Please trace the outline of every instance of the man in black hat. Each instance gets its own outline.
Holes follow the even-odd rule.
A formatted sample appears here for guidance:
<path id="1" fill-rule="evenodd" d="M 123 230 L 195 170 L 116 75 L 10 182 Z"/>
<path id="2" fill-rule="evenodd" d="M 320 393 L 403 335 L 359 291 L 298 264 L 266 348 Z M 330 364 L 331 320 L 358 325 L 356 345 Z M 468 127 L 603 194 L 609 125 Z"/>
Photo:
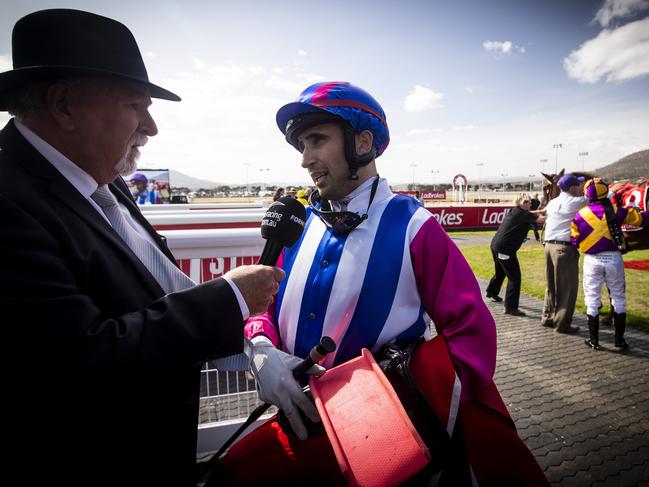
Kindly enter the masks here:
<path id="1" fill-rule="evenodd" d="M 10 458 L 5 460 L 5 475 L 38 484 L 40 480 L 67 485 L 188 485 L 194 482 L 200 363 L 243 351 L 243 320 L 266 309 L 285 274 L 269 266 L 238 267 L 221 278 L 197 286 L 179 270 L 162 237 L 155 232 L 134 204 L 122 176 L 134 172 L 140 147 L 158 131 L 148 109 L 152 97 L 180 101 L 178 96 L 150 82 L 134 37 L 124 25 L 104 17 L 75 10 L 57 9 L 35 12 L 17 21 L 13 31 L 13 70 L 0 74 L 0 109 L 15 115 L 0 133 L 0 217 L 2 221 L 0 281 L 4 349 L 5 444 Z"/>

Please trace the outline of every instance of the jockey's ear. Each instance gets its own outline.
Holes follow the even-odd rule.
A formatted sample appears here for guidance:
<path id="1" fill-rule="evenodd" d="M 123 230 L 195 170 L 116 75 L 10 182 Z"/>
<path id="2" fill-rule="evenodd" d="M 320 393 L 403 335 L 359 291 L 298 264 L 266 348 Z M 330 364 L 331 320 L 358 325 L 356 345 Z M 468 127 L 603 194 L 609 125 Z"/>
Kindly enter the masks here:
<path id="1" fill-rule="evenodd" d="M 565 169 L 566 168 L 562 169 L 558 175 L 557 175 L 559 178 L 564 175 Z"/>

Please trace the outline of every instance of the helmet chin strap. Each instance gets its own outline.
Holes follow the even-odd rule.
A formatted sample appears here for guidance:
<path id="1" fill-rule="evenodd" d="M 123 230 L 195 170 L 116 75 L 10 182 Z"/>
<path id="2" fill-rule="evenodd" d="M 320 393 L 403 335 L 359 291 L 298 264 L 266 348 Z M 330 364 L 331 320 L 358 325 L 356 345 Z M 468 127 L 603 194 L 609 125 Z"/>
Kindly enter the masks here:
<path id="1" fill-rule="evenodd" d="M 345 157 L 348 163 L 350 172 L 349 180 L 358 180 L 358 176 L 357 173 L 360 168 L 367 165 L 375 159 L 376 150 L 373 146 L 367 154 L 359 155 L 356 151 L 355 137 L 356 133 L 349 123 L 341 123 L 340 125 L 343 131 L 344 141 L 344 147 Z"/>

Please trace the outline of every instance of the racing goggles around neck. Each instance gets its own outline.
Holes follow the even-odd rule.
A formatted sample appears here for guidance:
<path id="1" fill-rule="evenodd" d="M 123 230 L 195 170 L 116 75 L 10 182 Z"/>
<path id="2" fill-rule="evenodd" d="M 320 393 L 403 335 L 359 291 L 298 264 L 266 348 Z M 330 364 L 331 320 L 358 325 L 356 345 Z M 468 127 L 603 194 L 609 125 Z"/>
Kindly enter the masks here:
<path id="1" fill-rule="evenodd" d="M 309 198 L 309 207 L 334 234 L 340 236 L 346 235 L 361 224 L 368 216 L 369 209 L 375 196 L 379 180 L 378 175 L 373 182 L 367 209 L 363 215 L 354 212 L 346 211 L 334 211 L 323 209 L 323 207 L 331 208 L 330 202 L 320 197 L 318 190 L 314 191 Z"/>

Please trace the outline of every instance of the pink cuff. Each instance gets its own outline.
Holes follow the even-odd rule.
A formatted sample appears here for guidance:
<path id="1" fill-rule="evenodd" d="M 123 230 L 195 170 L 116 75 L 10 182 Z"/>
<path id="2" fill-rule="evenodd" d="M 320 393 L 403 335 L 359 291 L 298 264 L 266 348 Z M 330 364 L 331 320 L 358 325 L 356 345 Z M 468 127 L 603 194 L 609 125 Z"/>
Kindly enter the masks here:
<path id="1" fill-rule="evenodd" d="M 269 312 L 267 312 L 248 319 L 244 326 L 244 335 L 251 340 L 255 337 L 261 335 L 266 336 L 272 342 L 275 347 L 279 347 L 279 336 L 273 322 L 273 320 Z"/>

